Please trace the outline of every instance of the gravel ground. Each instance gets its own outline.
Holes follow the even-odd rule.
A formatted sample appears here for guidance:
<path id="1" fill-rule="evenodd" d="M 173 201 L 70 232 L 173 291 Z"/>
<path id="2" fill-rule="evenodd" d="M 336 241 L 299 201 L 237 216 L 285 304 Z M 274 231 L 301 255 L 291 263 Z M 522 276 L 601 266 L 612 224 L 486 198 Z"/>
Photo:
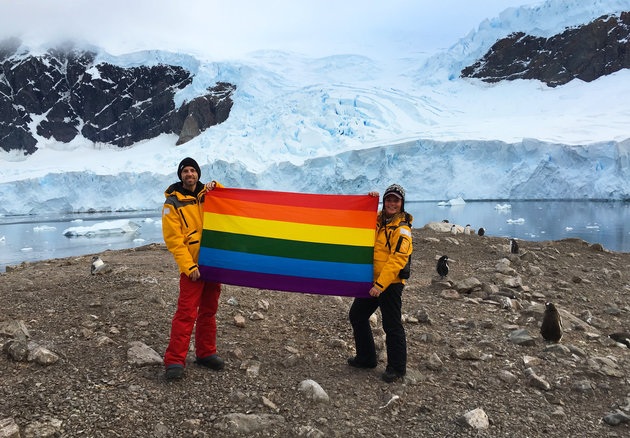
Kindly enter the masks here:
<path id="1" fill-rule="evenodd" d="M 351 299 L 224 286 L 218 314 L 218 349 L 227 366 L 219 373 L 196 366 L 191 352 L 183 381 L 165 382 L 161 363 L 140 365 L 129 360 L 130 343 L 138 341 L 161 356 L 168 342 L 170 322 L 176 306 L 178 281 L 175 264 L 163 244 L 99 254 L 110 271 L 92 276 L 90 256 L 21 264 L 0 275 L 0 370 L 0 436 L 16 428 L 22 436 L 105 437 L 236 436 L 474 436 L 478 437 L 593 436 L 628 436 L 630 432 L 630 355 L 627 347 L 608 338 L 609 333 L 630 331 L 630 253 L 613 253 L 576 239 L 553 242 L 519 242 L 520 254 L 510 254 L 505 238 L 444 233 L 426 227 L 414 229 L 413 272 L 404 293 L 403 311 L 409 351 L 408 375 L 404 381 L 388 384 L 379 379 L 385 364 L 381 320 L 374 326 L 381 357 L 376 370 L 354 370 L 345 363 L 353 353 L 352 333 L 347 317 Z M 545 301 L 553 301 L 563 315 L 565 333 L 560 345 L 545 344 L 539 331 Z M 29 349 L 38 344 L 59 358 L 45 366 L 14 353 L 20 339 L 14 327 L 28 332 Z M 440 281 L 435 271 L 436 258 L 445 253 L 452 259 L 447 280 Z M 317 382 L 326 397 L 321 401 L 298 389 L 305 380 Z M 510 336 L 522 328 L 532 339 L 517 344 Z M 464 423 L 460 418 L 474 410 L 480 423 Z"/>

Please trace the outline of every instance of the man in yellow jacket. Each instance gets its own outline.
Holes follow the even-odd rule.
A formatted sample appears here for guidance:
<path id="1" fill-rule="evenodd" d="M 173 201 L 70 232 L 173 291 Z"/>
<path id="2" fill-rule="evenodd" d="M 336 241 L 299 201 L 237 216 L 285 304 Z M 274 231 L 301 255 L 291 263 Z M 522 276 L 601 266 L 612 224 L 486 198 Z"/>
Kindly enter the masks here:
<path id="1" fill-rule="evenodd" d="M 198 262 L 203 226 L 203 203 L 206 192 L 222 185 L 214 181 L 205 185 L 199 181 L 201 174 L 200 167 L 194 159 L 187 157 L 180 162 L 177 173 L 180 181 L 169 186 L 164 193 L 166 198 L 162 213 L 162 227 L 164 240 L 168 249 L 173 255 L 180 271 L 180 289 L 176 312 L 172 321 L 170 340 L 164 356 L 165 376 L 167 380 L 181 379 L 184 375 L 186 360 L 193 328 L 195 328 L 195 341 L 196 363 L 217 371 L 224 367 L 224 362 L 216 353 L 216 316 L 222 284 L 201 280 Z"/>
<path id="2" fill-rule="evenodd" d="M 369 293 L 371 298 L 354 298 L 349 314 L 355 340 L 356 356 L 348 359 L 348 365 L 357 368 L 375 368 L 377 364 L 376 351 L 369 318 L 379 307 L 381 311 L 383 328 L 386 334 L 387 364 L 381 379 L 389 383 L 403 378 L 406 373 L 407 352 L 405 331 L 401 320 L 402 296 L 406 276 L 400 273 L 406 265 L 413 250 L 411 230 L 412 215 L 404 211 L 405 190 L 399 184 L 392 184 L 386 190 L 383 196 L 383 207 L 377 218 L 373 263 L 374 267 L 374 281 Z M 377 192 L 369 192 L 373 196 L 379 196 Z"/>

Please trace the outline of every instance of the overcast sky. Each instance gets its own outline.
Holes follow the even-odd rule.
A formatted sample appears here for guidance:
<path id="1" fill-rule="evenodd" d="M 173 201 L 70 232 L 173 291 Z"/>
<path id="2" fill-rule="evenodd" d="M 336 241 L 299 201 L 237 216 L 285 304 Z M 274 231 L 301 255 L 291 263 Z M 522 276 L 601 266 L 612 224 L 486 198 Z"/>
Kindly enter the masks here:
<path id="1" fill-rule="evenodd" d="M 170 0 L 0 0 L 0 37 L 17 36 L 30 43 L 40 43 L 54 38 L 80 37 L 115 54 L 147 49 L 179 50 L 220 58 L 238 57 L 248 52 L 261 49 L 289 50 L 314 56 L 342 53 L 367 53 L 387 50 L 393 39 L 398 41 L 394 50 L 422 52 L 449 47 L 474 29 L 486 18 L 493 18 L 508 7 L 537 4 L 542 1 L 520 0 L 313 0 L 191 0 L 179 2 Z"/>

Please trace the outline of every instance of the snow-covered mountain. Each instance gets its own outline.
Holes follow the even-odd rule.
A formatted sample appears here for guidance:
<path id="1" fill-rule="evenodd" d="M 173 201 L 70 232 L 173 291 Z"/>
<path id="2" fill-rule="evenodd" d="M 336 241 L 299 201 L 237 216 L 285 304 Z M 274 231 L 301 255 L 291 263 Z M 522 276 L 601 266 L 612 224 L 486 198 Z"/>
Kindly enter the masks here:
<path id="1" fill-rule="evenodd" d="M 406 186 L 410 200 L 477 199 L 630 199 L 630 106 L 630 71 L 626 68 L 587 83 L 577 79 L 552 89 L 538 80 L 518 80 L 493 83 L 461 78 L 461 71 L 483 57 L 497 41 L 515 32 L 547 38 L 605 15 L 630 11 L 630 1 L 610 0 L 583 2 L 575 0 L 551 0 L 534 7 L 510 8 L 486 22 L 445 51 L 431 55 L 412 55 L 387 62 L 353 54 L 315 58 L 279 51 L 258 51 L 245 58 L 229 61 L 204 60 L 184 53 L 149 51 L 114 56 L 94 48 L 95 60 L 120 69 L 171 65 L 190 73 L 190 80 L 173 93 L 174 110 L 204 96 L 218 83 L 234 84 L 231 110 L 225 122 L 209 127 L 186 143 L 176 146 L 180 136 L 173 131 L 122 148 L 76 135 L 66 143 L 35 129 L 45 115 L 32 113 L 28 128 L 36 141 L 34 154 L 0 150 L 0 214 L 31 214 L 69 211 L 158 209 L 163 200 L 162 190 L 175 179 L 176 164 L 185 156 L 195 157 L 202 166 L 202 180 L 217 179 L 229 186 L 322 193 L 364 193 L 398 180 Z M 33 48 L 19 53 L 27 56 L 37 52 Z"/>

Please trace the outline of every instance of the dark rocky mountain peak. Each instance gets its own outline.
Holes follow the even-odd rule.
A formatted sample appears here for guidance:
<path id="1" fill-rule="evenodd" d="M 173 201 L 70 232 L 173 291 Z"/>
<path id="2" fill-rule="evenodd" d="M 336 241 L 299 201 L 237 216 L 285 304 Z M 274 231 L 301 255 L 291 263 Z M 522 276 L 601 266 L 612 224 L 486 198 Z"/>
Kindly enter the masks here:
<path id="1" fill-rule="evenodd" d="M 236 87 L 227 83 L 218 83 L 208 89 L 206 94 L 175 108 L 174 95 L 193 81 L 192 74 L 181 66 L 161 64 L 149 66 L 123 67 L 96 61 L 97 54 L 93 51 L 76 48 L 71 42 L 50 49 L 40 55 L 34 55 L 22 50 L 20 40 L 10 39 L 0 43 L 0 147 L 6 151 L 19 150 L 31 155 L 37 148 L 37 136 L 67 143 L 80 134 L 91 141 L 125 147 L 142 140 L 153 138 L 163 133 L 179 134 L 178 144 L 188 141 L 209 127 L 227 120 L 233 103 L 231 97 Z"/>
<path id="2" fill-rule="evenodd" d="M 623 12 L 617 15 L 605 15 L 585 25 L 570 28 L 549 38 L 536 37 L 520 32 L 512 34 L 496 42 L 482 59 L 463 69 L 461 73 L 462 77 L 478 78 L 490 83 L 504 80 L 527 79 L 537 79 L 552 87 L 563 85 L 576 78 L 588 82 L 626 68 L 630 68 L 630 12 Z"/>

